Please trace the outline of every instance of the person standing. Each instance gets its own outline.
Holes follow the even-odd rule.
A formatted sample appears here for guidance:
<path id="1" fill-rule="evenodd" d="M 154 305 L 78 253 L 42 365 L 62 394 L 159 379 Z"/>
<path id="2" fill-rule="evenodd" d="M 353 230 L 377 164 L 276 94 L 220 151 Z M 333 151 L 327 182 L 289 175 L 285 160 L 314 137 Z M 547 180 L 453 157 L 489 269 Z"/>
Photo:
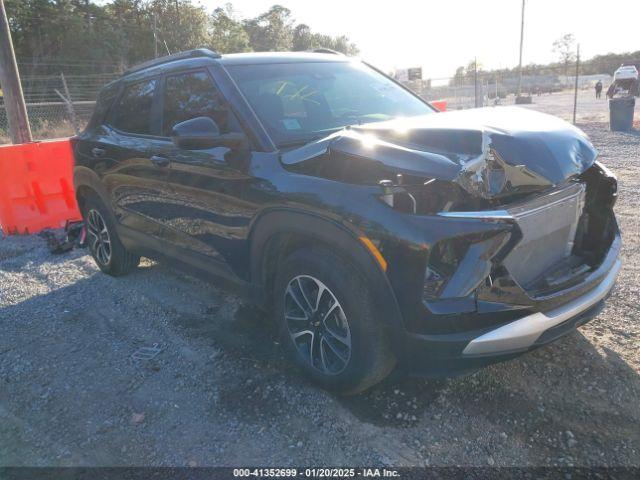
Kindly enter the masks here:
<path id="1" fill-rule="evenodd" d="M 603 87 L 603 85 L 601 81 L 599 79 L 595 85 L 595 94 L 597 99 L 601 98 L 601 94 Z"/>

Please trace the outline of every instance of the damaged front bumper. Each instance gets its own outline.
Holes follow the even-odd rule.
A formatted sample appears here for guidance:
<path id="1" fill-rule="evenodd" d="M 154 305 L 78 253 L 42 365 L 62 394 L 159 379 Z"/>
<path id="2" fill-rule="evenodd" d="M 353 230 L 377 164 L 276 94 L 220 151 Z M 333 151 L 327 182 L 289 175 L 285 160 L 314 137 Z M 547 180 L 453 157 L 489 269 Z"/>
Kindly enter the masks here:
<path id="1" fill-rule="evenodd" d="M 475 338 L 469 342 L 462 352 L 463 356 L 471 356 L 491 354 L 503 354 L 526 349 L 532 346 L 548 331 L 588 310 L 606 297 L 613 287 L 621 265 L 621 261 L 616 259 L 611 269 L 600 283 L 592 290 L 570 302 L 547 312 L 539 312 L 531 314 L 490 331 Z"/>
<path id="2" fill-rule="evenodd" d="M 485 314 L 477 313 L 468 316 L 475 316 L 479 323 L 484 315 L 508 318 L 495 325 L 478 328 L 471 327 L 472 322 L 463 322 L 466 327 L 445 333 L 419 333 L 405 332 L 401 362 L 404 368 L 415 374 L 431 376 L 445 376 L 467 372 L 494 363 L 510 359 L 521 354 L 552 342 L 589 321 L 601 311 L 604 301 L 614 286 L 621 264 L 618 257 L 622 243 L 618 232 L 602 264 L 579 283 L 570 288 L 545 297 L 531 298 L 532 307 L 520 310 L 506 311 Z M 505 317 L 505 313 L 512 314 Z"/>
<path id="3" fill-rule="evenodd" d="M 443 212 L 435 217 L 414 217 L 413 221 L 426 231 L 435 225 L 440 236 L 431 239 L 425 261 L 424 285 L 419 304 L 409 302 L 407 293 L 400 292 L 399 302 L 404 310 L 406 332 L 402 344 L 401 363 L 415 372 L 448 375 L 509 358 L 554 340 L 586 322 L 596 314 L 613 286 L 620 266 L 621 239 L 612 208 L 616 197 L 615 179 L 598 165 L 582 178 L 521 204 L 500 209 L 470 212 Z"/>

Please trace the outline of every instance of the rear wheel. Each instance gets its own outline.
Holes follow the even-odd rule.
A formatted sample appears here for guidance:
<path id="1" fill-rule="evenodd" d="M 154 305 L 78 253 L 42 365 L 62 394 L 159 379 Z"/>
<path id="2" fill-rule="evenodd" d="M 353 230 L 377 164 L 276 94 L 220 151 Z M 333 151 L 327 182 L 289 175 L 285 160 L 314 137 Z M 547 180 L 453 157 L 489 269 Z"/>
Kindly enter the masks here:
<path id="1" fill-rule="evenodd" d="M 283 341 L 294 360 L 314 381 L 325 388 L 348 394 L 359 393 L 383 379 L 393 369 L 395 362 L 389 344 L 386 324 L 379 316 L 365 278 L 356 267 L 325 248 L 315 247 L 298 250 L 285 259 L 278 272 L 275 288 L 276 313 Z"/>
<path id="2" fill-rule="evenodd" d="M 113 276 L 120 276 L 128 273 L 138 266 L 140 257 L 127 251 L 117 235 L 114 223 L 108 211 L 99 199 L 92 197 L 85 202 L 83 210 L 88 246 L 92 256 L 98 266 L 103 272 Z"/>

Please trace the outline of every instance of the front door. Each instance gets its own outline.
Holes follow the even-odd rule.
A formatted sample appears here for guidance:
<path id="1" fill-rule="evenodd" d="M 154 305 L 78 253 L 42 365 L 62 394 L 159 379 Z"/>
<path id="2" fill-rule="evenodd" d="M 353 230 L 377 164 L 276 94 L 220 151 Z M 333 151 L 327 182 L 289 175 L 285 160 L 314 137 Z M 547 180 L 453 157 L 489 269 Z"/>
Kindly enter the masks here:
<path id="1" fill-rule="evenodd" d="M 214 120 L 222 133 L 241 132 L 239 124 L 222 99 L 208 71 L 197 70 L 166 76 L 163 97 L 162 133 L 167 139 L 166 144 L 155 153 L 170 158 L 169 179 L 171 201 L 165 210 L 165 221 L 170 227 L 165 233 L 165 240 L 175 248 L 179 257 L 182 251 L 191 256 L 191 261 L 218 274 L 235 279 L 234 267 L 247 259 L 242 249 L 250 221 L 257 207 L 247 200 L 247 194 L 253 178 L 248 173 L 249 152 L 218 146 L 203 150 L 187 150 L 176 147 L 169 140 L 172 128 L 175 124 L 198 117 L 207 116 Z"/>

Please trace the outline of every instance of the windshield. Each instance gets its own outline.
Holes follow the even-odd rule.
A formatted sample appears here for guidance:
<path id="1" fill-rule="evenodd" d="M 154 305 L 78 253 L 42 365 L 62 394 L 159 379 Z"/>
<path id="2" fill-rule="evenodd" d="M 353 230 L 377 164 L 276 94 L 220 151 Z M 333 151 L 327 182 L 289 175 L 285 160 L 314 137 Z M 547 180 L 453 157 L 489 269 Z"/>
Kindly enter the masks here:
<path id="1" fill-rule="evenodd" d="M 432 109 L 419 99 L 381 74 L 359 62 L 303 62 L 279 64 L 238 65 L 229 66 L 228 70 L 247 99 L 276 144 L 280 147 L 313 140 L 349 125 L 366 123 L 433 113 Z"/>

